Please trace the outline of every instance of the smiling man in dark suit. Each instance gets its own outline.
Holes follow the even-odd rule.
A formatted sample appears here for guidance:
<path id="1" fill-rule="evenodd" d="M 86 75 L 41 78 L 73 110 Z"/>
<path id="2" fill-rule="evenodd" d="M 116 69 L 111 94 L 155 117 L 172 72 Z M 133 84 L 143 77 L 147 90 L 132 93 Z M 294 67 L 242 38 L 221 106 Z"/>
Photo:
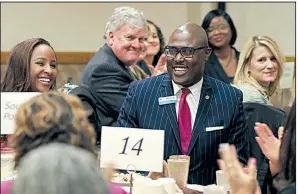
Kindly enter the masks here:
<path id="1" fill-rule="evenodd" d="M 83 71 L 80 78 L 79 87 L 75 88 L 71 93 L 79 97 L 89 111 L 90 116 L 90 120 L 94 125 L 96 129 L 98 143 L 100 140 L 100 133 L 101 126 L 110 126 L 115 125 L 123 101 L 127 93 L 129 84 L 136 79 L 129 67 L 134 64 L 139 60 L 140 54 L 145 48 L 144 42 L 146 33 L 147 24 L 146 19 L 141 11 L 131 7 L 117 7 L 114 11 L 106 25 L 105 36 L 106 42 L 93 57 L 86 66 Z"/>
<path id="2" fill-rule="evenodd" d="M 233 144 L 236 146 L 240 161 L 245 165 L 248 158 L 248 144 L 247 129 L 243 112 L 242 97 L 241 91 L 230 85 L 207 76 L 203 75 L 205 62 L 208 58 L 211 50 L 208 45 L 208 39 L 205 31 L 199 25 L 192 23 L 186 23 L 175 30 L 169 40 L 168 46 L 165 47 L 165 53 L 167 56 L 167 66 L 168 74 L 163 74 L 155 77 L 140 81 L 134 82 L 130 85 L 127 96 L 123 103 L 116 126 L 125 127 L 152 129 L 159 129 L 165 131 L 164 154 L 165 161 L 172 155 L 190 155 L 190 167 L 188 183 L 193 184 L 207 185 L 215 183 L 216 177 L 215 173 L 218 168 L 217 162 L 219 143 L 226 143 Z"/>

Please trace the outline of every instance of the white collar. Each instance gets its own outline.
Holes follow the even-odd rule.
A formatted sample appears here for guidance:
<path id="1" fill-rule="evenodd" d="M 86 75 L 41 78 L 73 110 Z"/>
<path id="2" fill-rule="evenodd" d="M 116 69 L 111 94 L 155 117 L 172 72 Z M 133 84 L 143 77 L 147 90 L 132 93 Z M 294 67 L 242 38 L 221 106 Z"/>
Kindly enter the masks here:
<path id="1" fill-rule="evenodd" d="M 200 94 L 202 88 L 203 78 L 202 76 L 202 79 L 200 81 L 193 85 L 189 87 L 190 90 L 193 95 L 198 102 L 201 99 L 196 99 L 199 98 L 200 95 L 196 95 L 199 94 Z M 182 86 L 177 84 L 172 80 L 173 89 L 174 91 L 174 95 L 175 95 L 179 92 L 180 92 L 182 88 L 185 88 Z"/>

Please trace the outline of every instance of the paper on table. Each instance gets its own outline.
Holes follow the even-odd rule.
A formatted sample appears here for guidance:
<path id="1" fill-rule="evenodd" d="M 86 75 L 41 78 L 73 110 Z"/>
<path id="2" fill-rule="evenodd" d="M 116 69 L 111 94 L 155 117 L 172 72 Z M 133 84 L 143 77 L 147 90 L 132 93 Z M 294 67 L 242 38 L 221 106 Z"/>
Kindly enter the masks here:
<path id="1" fill-rule="evenodd" d="M 17 110 L 19 106 L 33 97 L 41 93 L 33 92 L 1 92 L 1 134 L 13 134 L 15 129 L 15 122 L 14 117 Z"/>
<path id="2" fill-rule="evenodd" d="M 164 130 L 140 129 L 133 128 L 113 127 L 107 127 L 102 127 L 101 146 L 100 167 L 103 168 L 109 167 L 112 162 L 114 169 L 119 169 L 126 170 L 129 165 L 134 167 L 136 171 L 145 171 L 162 172 L 163 168 L 164 142 Z"/>

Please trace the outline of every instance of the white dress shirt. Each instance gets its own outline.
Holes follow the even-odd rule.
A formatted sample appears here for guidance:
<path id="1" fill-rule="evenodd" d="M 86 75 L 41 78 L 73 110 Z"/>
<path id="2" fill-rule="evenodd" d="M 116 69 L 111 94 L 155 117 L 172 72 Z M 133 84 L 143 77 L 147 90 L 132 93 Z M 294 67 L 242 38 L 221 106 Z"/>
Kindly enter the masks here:
<path id="1" fill-rule="evenodd" d="M 191 114 L 191 118 L 192 130 L 194 125 L 194 124 L 198 107 L 200 98 L 203 80 L 203 77 L 199 82 L 189 88 L 191 92 L 187 95 L 186 100 L 189 106 Z M 179 104 L 182 93 L 182 88 L 185 88 L 182 86 L 178 85 L 172 81 L 173 86 L 174 94 L 177 98 L 177 101 L 175 106 L 176 108 L 176 114 L 178 120 Z"/>

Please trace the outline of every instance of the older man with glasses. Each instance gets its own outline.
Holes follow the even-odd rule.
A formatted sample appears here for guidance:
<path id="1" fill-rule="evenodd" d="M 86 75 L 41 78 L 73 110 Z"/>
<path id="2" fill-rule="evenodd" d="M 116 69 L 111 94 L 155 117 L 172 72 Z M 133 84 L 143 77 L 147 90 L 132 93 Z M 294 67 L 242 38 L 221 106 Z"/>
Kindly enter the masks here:
<path id="1" fill-rule="evenodd" d="M 203 28 L 193 23 L 186 23 L 178 28 L 173 32 L 165 49 L 165 53 L 167 56 L 167 66 L 168 74 L 164 74 L 144 80 L 132 83 L 129 88 L 128 93 L 120 111 L 117 126 L 150 129 L 159 129 L 165 131 L 164 154 L 165 161 L 172 155 L 186 155 L 190 156 L 190 165 L 188 181 L 189 184 L 198 184 L 203 185 L 214 184 L 216 179 L 215 173 L 218 168 L 217 161 L 219 158 L 217 151 L 220 143 L 227 143 L 236 145 L 239 158 L 242 163 L 246 164 L 248 157 L 248 150 L 247 129 L 243 112 L 242 97 L 241 91 L 225 83 L 204 75 L 204 70 L 205 62 L 208 58 L 211 51 L 208 45 L 208 38 L 206 33 Z"/>

